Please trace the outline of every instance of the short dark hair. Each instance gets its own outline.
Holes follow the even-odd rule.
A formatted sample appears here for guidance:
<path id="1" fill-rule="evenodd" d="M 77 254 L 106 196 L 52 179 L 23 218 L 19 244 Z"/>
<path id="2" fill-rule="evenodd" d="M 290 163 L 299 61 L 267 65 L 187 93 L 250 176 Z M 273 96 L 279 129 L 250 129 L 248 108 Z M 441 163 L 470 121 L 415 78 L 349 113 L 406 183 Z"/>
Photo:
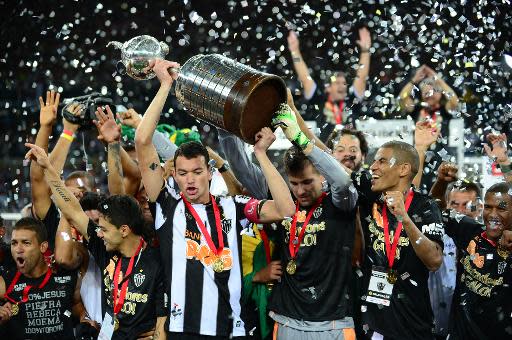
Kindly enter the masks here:
<path id="1" fill-rule="evenodd" d="M 448 194 L 453 191 L 466 191 L 473 192 L 476 194 L 477 198 L 481 198 L 482 193 L 480 185 L 477 183 L 467 180 L 463 179 L 465 180 L 457 181 L 453 182 L 448 185 L 446 191 L 446 198 L 448 198 Z"/>
<path id="2" fill-rule="evenodd" d="M 327 140 L 326 145 L 329 149 L 334 150 L 335 145 L 338 143 L 340 138 L 345 135 L 352 135 L 358 138 L 360 145 L 361 152 L 365 157 L 368 153 L 369 149 L 368 144 L 365 137 L 363 132 L 355 129 L 349 128 L 345 128 L 339 129 L 335 127 L 329 136 Z"/>
<path id="3" fill-rule="evenodd" d="M 310 161 L 299 147 L 294 145 L 287 150 L 284 155 L 284 164 L 285 170 L 287 174 L 296 175 L 303 171 L 310 163 L 312 165 L 311 161 Z M 314 167 L 313 167 L 315 171 L 319 172 Z"/>
<path id="4" fill-rule="evenodd" d="M 137 201 L 133 197 L 126 195 L 114 195 L 103 199 L 99 204 L 98 210 L 108 222 L 119 228 L 123 225 L 128 225 L 134 234 L 142 236 L 144 221 L 142 211 Z"/>
<path id="5" fill-rule="evenodd" d="M 393 150 L 393 156 L 399 164 L 409 163 L 411 166 L 411 174 L 410 178 L 411 180 L 415 177 L 419 170 L 419 157 L 418 153 L 412 145 L 401 141 L 390 141 L 383 144 L 380 148 L 388 148 Z"/>
<path id="6" fill-rule="evenodd" d="M 489 193 L 499 193 L 508 195 L 511 199 L 512 197 L 511 193 L 512 188 L 510 184 L 506 182 L 500 182 L 493 185 L 486 191 L 486 195 Z"/>
<path id="7" fill-rule="evenodd" d="M 195 141 L 191 141 L 181 144 L 176 151 L 173 159 L 174 163 L 174 166 L 176 166 L 176 161 L 177 157 L 181 156 L 187 159 L 191 159 L 202 155 L 205 159 L 205 163 L 208 168 L 209 160 L 209 155 L 208 151 L 204 145 L 199 142 Z"/>
<path id="8" fill-rule="evenodd" d="M 92 192 L 85 192 L 80 200 L 80 204 L 83 210 L 85 211 L 94 210 L 98 209 L 100 202 L 106 198 L 106 196 L 98 193 Z"/>
<path id="9" fill-rule="evenodd" d="M 44 224 L 39 220 L 32 217 L 24 217 L 17 221 L 12 230 L 30 230 L 35 232 L 37 240 L 40 243 L 48 241 L 48 236 L 46 228 Z"/>
<path id="10" fill-rule="evenodd" d="M 94 190 L 95 188 L 95 183 L 94 178 L 89 172 L 85 171 L 72 171 L 65 179 L 65 181 L 81 178 L 85 178 L 88 183 L 84 183 L 85 186 L 86 184 L 89 188 L 88 189 Z"/>

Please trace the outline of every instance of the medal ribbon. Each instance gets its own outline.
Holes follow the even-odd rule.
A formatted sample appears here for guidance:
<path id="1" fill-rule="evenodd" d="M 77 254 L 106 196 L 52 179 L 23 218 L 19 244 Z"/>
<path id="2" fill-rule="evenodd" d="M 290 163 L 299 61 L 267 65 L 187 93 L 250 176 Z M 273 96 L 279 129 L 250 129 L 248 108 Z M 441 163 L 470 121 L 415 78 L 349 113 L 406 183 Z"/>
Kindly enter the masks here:
<path id="1" fill-rule="evenodd" d="M 342 117 L 344 105 L 345 100 L 341 100 L 338 105 L 337 107 L 333 101 L 332 102 L 331 96 L 329 96 L 328 101 L 332 106 L 333 110 L 333 114 L 335 119 L 335 123 L 338 124 L 342 124 Z"/>
<path id="2" fill-rule="evenodd" d="M 296 226 L 298 217 L 299 205 L 297 201 L 296 206 L 296 212 L 293 218 L 292 224 L 290 230 L 289 246 L 289 250 L 292 260 L 296 258 L 299 249 L 304 237 L 307 226 L 314 212 L 319 206 L 326 195 L 324 191 L 321 196 L 318 198 L 313 206 L 309 211 L 303 224 L 296 244 L 294 244 L 296 237 Z"/>
<path id="3" fill-rule="evenodd" d="M 141 251 L 144 242 L 141 236 L 138 247 L 135 253 L 131 258 L 127 269 L 124 276 L 124 281 L 121 288 L 121 291 L 118 299 L 119 280 L 119 276 L 121 268 L 122 258 L 120 258 L 116 266 L 114 277 L 113 297 L 113 301 L 114 307 L 113 306 L 114 316 L 115 316 L 120 312 L 124 303 L 125 297 L 127 292 L 128 284 L 129 280 L 126 279 L 131 273 L 133 269 L 135 256 L 136 257 Z"/>
<path id="4" fill-rule="evenodd" d="M 263 242 L 263 245 L 265 250 L 266 260 L 266 261 L 268 265 L 271 261 L 270 246 L 269 242 L 268 237 L 264 229 L 260 229 L 262 230 L 259 230 L 260 235 Z"/>
<path id="5" fill-rule="evenodd" d="M 389 235 L 389 222 L 387 214 L 387 207 L 384 203 L 382 210 L 383 223 L 385 244 L 386 250 L 386 255 L 388 259 L 389 268 L 392 268 L 394 263 L 395 255 L 398 244 L 399 239 L 402 228 L 402 221 L 398 221 L 397 228 L 396 228 L 392 245 L 390 244 Z M 405 204 L 405 209 L 407 213 L 414 195 L 414 191 L 410 188 Z"/>
<path id="6" fill-rule="evenodd" d="M 224 242 L 223 238 L 221 225 L 220 214 L 218 206 L 213 196 L 210 195 L 214 213 L 218 239 L 219 247 L 217 248 L 214 243 L 210 235 L 203 222 L 192 205 L 188 202 L 182 192 L 180 194 L 187 208 L 193 216 L 205 239 L 210 249 L 215 255 L 219 256 L 222 251 L 224 247 Z"/>
<path id="7" fill-rule="evenodd" d="M 28 295 L 29 291 L 34 287 L 31 285 L 27 285 L 24 289 L 22 295 L 22 299 L 19 301 L 15 301 L 15 300 L 8 296 L 12 291 L 18 280 L 21 275 L 21 274 L 18 270 L 13 280 L 9 286 L 5 294 L 4 295 L 5 298 L 11 302 L 16 304 L 21 303 L 19 302 L 24 303 L 28 301 Z M 45 286 L 48 282 L 50 278 L 52 273 L 50 268 L 48 268 L 48 269 L 43 280 L 39 286 L 36 288 L 41 289 L 45 287 Z"/>

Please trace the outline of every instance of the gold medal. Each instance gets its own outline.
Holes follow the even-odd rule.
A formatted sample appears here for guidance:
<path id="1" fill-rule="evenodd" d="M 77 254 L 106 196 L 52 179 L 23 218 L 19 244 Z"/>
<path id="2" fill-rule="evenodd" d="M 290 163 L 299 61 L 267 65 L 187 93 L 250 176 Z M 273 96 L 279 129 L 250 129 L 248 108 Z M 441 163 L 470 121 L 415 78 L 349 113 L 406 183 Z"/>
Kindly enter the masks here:
<path id="1" fill-rule="evenodd" d="M 117 331 L 119 328 L 119 321 L 117 317 L 115 315 L 114 320 L 114 331 Z"/>
<path id="2" fill-rule="evenodd" d="M 390 284 L 395 284 L 398 278 L 398 274 L 397 271 L 390 268 L 389 268 L 386 276 L 387 280 Z"/>
<path id="3" fill-rule="evenodd" d="M 273 289 L 274 283 L 272 282 L 268 283 L 266 285 L 268 291 L 272 291 Z"/>
<path id="4" fill-rule="evenodd" d="M 510 252 L 504 247 L 500 244 L 499 244 L 497 248 L 497 254 L 501 257 L 505 259 L 509 256 Z"/>
<path id="5" fill-rule="evenodd" d="M 297 267 L 296 263 L 293 259 L 289 261 L 286 267 L 286 269 L 287 273 L 291 275 L 295 274 Z"/>
<path id="6" fill-rule="evenodd" d="M 218 258 L 214 260 L 212 267 L 215 272 L 218 273 L 222 272 L 224 269 L 224 264 L 221 258 Z"/>
<path id="7" fill-rule="evenodd" d="M 11 313 L 14 317 L 15 316 L 19 313 L 19 306 L 16 302 L 16 304 L 11 305 Z"/>

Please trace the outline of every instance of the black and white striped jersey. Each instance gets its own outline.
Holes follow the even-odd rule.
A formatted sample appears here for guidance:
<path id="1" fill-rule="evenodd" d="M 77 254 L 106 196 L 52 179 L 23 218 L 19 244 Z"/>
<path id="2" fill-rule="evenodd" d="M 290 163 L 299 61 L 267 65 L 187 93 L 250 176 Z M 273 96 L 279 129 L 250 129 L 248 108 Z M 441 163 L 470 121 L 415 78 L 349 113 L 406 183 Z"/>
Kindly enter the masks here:
<path id="1" fill-rule="evenodd" d="M 244 207 L 251 198 L 243 196 L 219 196 L 215 198 L 220 210 L 224 248 L 219 255 L 224 265 L 224 271 L 217 273 L 212 269 L 212 263 L 217 257 L 209 247 L 196 222 L 179 195 L 171 186 L 165 185 L 156 202 L 155 225 L 159 238 L 161 254 L 168 285 L 167 291 L 169 312 L 168 330 L 172 332 L 184 332 L 214 336 L 245 336 L 245 328 L 241 316 L 242 271 L 241 266 L 241 231 L 248 223 L 244 213 Z M 197 213 L 204 223 L 216 247 L 219 245 L 212 204 L 192 204 Z"/>

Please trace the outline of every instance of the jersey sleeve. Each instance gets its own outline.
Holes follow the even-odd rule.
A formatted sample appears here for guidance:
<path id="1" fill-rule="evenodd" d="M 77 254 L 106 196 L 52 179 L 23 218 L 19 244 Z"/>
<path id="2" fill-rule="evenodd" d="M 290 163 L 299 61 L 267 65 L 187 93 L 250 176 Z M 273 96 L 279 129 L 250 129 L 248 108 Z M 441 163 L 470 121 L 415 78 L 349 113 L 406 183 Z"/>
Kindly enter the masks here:
<path id="1" fill-rule="evenodd" d="M 475 220 L 469 217 L 459 213 L 454 210 L 447 210 L 443 212 L 443 220 L 445 227 L 446 234 L 452 238 L 458 248 L 465 248 L 470 241 L 472 239 L 483 231 L 485 227 L 479 223 Z"/>
<path id="2" fill-rule="evenodd" d="M 422 233 L 431 240 L 437 243 L 443 247 L 443 237 L 445 233 L 441 212 L 437 204 L 431 199 L 427 199 L 420 210 L 423 214 L 419 217 L 414 215 L 410 216 L 415 224 Z"/>

